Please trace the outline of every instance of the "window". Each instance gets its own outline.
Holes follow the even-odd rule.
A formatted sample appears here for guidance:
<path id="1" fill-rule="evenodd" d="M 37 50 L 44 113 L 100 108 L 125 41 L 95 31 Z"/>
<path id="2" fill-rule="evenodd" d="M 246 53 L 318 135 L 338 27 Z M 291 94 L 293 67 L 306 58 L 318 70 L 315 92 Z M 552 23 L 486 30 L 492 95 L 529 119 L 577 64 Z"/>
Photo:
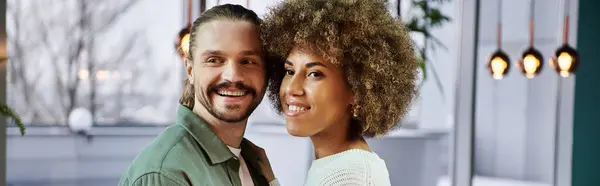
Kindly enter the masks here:
<path id="1" fill-rule="evenodd" d="M 135 124 L 148 125 L 164 125 L 172 122 L 181 84 L 181 80 L 177 73 L 182 67 L 173 46 L 173 42 L 177 33 L 182 26 L 182 2 L 174 1 L 170 3 L 154 0 L 149 1 L 133 0 L 90 1 L 68 0 L 58 2 L 9 0 L 7 6 L 7 26 L 9 59 L 8 68 L 8 103 L 21 115 L 24 122 L 30 125 L 65 125 L 73 110 L 79 108 L 89 111 L 97 125 Z"/>

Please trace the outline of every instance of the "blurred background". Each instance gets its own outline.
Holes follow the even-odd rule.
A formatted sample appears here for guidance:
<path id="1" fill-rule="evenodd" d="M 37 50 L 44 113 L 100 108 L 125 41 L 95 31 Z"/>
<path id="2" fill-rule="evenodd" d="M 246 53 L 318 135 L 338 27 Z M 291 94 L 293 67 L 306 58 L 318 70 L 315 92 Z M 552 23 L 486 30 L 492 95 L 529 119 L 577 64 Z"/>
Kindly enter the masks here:
<path id="1" fill-rule="evenodd" d="M 386 136 L 367 140 L 375 152 L 386 161 L 393 185 L 414 186 L 567 186 L 600 185 L 600 172 L 592 168 L 600 166 L 600 147 L 593 142 L 600 140 L 592 131 L 600 130 L 599 86 L 595 83 L 600 77 L 591 70 L 599 67 L 596 59 L 600 57 L 595 45 L 599 42 L 600 24 L 593 19 L 600 15 L 596 10 L 600 5 L 599 1 L 589 0 L 389 0 L 389 12 L 407 25 L 418 48 L 421 68 L 420 93 L 400 127 Z M 182 60 L 176 48 L 180 40 L 180 32 L 203 11 L 216 5 L 229 3 L 242 5 L 253 10 L 261 17 L 280 0 L 175 0 L 2 0 L 2 30 L 0 44 L 2 92 L 5 103 L 19 115 L 27 130 L 23 137 L 13 119 L 3 120 L 0 132 L 0 158 L 5 159 L 0 169 L 0 182 L 13 186 L 74 186 L 115 185 L 135 156 L 167 126 L 173 123 L 185 74 Z M 284 120 L 273 112 L 266 98 L 249 119 L 246 137 L 266 149 L 276 175 L 284 186 L 301 186 L 314 156 L 310 139 L 293 137 L 286 133 Z M 554 58 L 557 48 L 566 42 L 580 54 L 574 62 L 582 63 L 576 71 L 561 74 L 558 66 L 550 66 L 552 59 L 561 64 L 561 58 Z M 539 66 L 530 66 L 524 53 L 529 46 L 539 50 Z M 498 56 L 509 63 L 495 63 Z M 493 54 L 500 48 L 504 55 Z M 564 25 L 566 14 L 571 21 Z"/>

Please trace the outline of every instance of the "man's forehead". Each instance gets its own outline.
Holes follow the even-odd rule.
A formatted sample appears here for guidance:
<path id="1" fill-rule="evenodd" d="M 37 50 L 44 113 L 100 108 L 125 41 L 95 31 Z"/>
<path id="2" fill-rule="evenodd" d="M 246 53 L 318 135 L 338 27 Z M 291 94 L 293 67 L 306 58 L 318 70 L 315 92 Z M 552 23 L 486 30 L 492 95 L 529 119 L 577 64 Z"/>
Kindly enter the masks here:
<path id="1" fill-rule="evenodd" d="M 205 23 L 201 25 L 198 29 L 203 31 L 219 29 L 218 30 L 226 29 L 227 30 L 241 30 L 256 31 L 256 26 L 251 23 L 247 21 L 239 20 L 223 19 L 219 19 L 217 20 L 213 20 Z"/>
<path id="2" fill-rule="evenodd" d="M 218 20 L 216 21 L 212 21 L 205 24 L 198 28 L 196 35 L 196 51 L 193 52 L 204 52 L 205 50 L 227 52 L 237 52 L 235 53 L 243 52 L 247 53 L 251 51 L 255 53 L 262 53 L 259 34 L 256 29 L 251 23 L 244 21 L 222 20 Z"/>

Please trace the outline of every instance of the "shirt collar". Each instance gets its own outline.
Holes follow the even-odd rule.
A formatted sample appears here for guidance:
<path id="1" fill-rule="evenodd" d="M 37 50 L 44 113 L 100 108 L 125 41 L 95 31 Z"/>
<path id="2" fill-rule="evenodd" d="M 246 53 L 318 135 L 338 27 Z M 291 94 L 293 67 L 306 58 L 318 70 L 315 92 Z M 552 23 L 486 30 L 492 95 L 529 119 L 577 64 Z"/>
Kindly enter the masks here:
<path id="1" fill-rule="evenodd" d="M 235 157 L 235 156 L 230 150 L 203 120 L 191 110 L 185 106 L 181 105 L 180 106 L 177 112 L 177 124 L 182 125 L 207 154 L 212 164 L 218 164 Z M 259 176 L 263 176 L 261 168 L 259 164 L 259 157 L 250 144 L 248 140 L 244 138 L 240 144 L 241 154 L 252 173 L 252 177 Z"/>
<path id="2" fill-rule="evenodd" d="M 234 157 L 234 155 L 222 141 L 205 122 L 205 121 L 196 114 L 191 110 L 185 106 L 181 105 L 180 106 L 177 112 L 176 123 L 184 127 L 190 134 L 194 139 L 206 153 L 210 159 L 210 163 L 214 164 L 218 164 L 226 161 Z"/>

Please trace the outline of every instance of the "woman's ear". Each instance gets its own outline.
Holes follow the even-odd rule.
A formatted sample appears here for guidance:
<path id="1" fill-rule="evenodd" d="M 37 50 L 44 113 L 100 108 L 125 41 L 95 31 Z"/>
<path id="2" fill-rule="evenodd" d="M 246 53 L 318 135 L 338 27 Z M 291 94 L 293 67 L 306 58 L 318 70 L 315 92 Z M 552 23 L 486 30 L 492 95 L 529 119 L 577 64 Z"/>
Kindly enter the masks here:
<path id="1" fill-rule="evenodd" d="M 359 118 L 359 113 L 361 105 L 359 105 L 358 101 L 357 101 L 355 96 L 353 94 L 350 98 L 350 105 L 349 105 L 351 110 L 350 111 L 352 115 L 352 117 L 356 119 Z"/>
<path id="2" fill-rule="evenodd" d="M 349 100 L 351 105 L 355 105 L 358 104 L 357 96 L 356 95 L 354 91 L 353 92 L 349 83 L 347 85 L 349 93 L 350 93 L 349 96 L 350 94 Z"/>

